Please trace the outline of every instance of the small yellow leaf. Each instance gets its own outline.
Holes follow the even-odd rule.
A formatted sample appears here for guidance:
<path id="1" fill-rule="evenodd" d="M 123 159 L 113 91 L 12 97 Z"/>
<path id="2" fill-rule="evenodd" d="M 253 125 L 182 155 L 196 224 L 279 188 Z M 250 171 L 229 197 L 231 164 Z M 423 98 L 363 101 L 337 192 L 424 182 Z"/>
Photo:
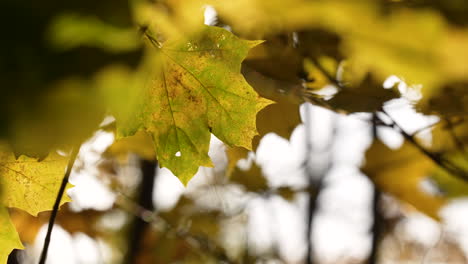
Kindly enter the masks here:
<path id="1" fill-rule="evenodd" d="M 56 198 L 66 169 L 68 158 L 61 156 L 55 152 L 50 154 L 44 160 L 40 161 L 34 158 L 30 158 L 23 155 L 16 159 L 13 153 L 6 151 L 4 147 L 0 153 L 0 186 L 1 190 L 0 197 L 0 203 L 8 207 L 15 207 L 26 211 L 35 216 L 42 211 L 52 210 Z M 61 204 L 71 201 L 67 194 L 61 199 Z M 69 183 L 67 189 L 72 187 Z"/>
<path id="2" fill-rule="evenodd" d="M 13 249 L 24 249 L 24 248 L 21 242 L 13 224 L 10 219 L 10 217 L 6 208 L 0 205 L 0 263 L 2 264 L 7 263 L 8 256 Z"/>

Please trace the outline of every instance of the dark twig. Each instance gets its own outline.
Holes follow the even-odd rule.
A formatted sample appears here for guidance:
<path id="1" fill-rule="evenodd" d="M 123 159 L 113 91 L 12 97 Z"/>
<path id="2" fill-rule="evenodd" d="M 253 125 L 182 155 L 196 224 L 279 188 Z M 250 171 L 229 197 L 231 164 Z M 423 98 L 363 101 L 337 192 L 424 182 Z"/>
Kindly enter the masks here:
<path id="1" fill-rule="evenodd" d="M 18 256 L 20 251 L 18 249 L 14 249 L 9 255 L 8 257 L 7 264 L 19 264 Z"/>
<path id="2" fill-rule="evenodd" d="M 374 183 L 373 189 L 372 208 L 373 220 L 373 224 L 371 230 L 372 234 L 372 238 L 371 251 L 368 260 L 368 264 L 376 264 L 378 260 L 378 256 L 379 246 L 382 236 L 383 226 L 382 228 L 383 218 L 382 213 L 380 207 L 380 202 L 382 193 Z M 376 113 L 373 113 L 372 124 L 372 135 L 375 141 L 377 139 L 377 128 L 378 118 Z"/>
<path id="3" fill-rule="evenodd" d="M 315 58 L 310 58 L 312 62 L 317 68 L 317 69 L 321 71 L 330 82 L 338 88 L 338 89 L 343 90 L 344 88 L 343 84 L 336 78 L 329 73 Z"/>
<path id="4" fill-rule="evenodd" d="M 462 153 L 464 154 L 468 153 L 465 145 L 460 138 L 459 138 L 454 129 L 455 128 L 453 123 L 449 118 L 445 118 L 445 120 L 447 124 L 447 128 L 455 144 L 457 149 Z"/>
<path id="5" fill-rule="evenodd" d="M 140 209 L 144 209 L 150 212 L 154 211 L 154 206 L 152 201 L 153 195 L 153 190 L 154 182 L 156 177 L 157 161 L 152 161 L 142 160 L 141 163 L 142 176 L 142 180 L 140 184 L 138 202 Z M 135 217 L 129 233 L 128 242 L 129 247 L 127 253 L 125 257 L 124 263 L 130 264 L 137 263 L 137 259 L 138 253 L 142 246 L 142 241 L 146 230 L 148 226 L 148 223 L 139 217 Z"/>
<path id="6" fill-rule="evenodd" d="M 459 167 L 454 164 L 448 160 L 445 159 L 439 155 L 431 152 L 418 143 L 414 135 L 410 135 L 404 130 L 402 128 L 384 109 L 381 109 L 381 112 L 388 116 L 392 121 L 394 127 L 399 130 L 401 135 L 409 142 L 414 146 L 423 154 L 432 160 L 436 164 L 450 173 L 454 176 L 459 178 L 464 181 L 468 181 L 468 175 L 466 171 Z"/>
<path id="7" fill-rule="evenodd" d="M 307 221 L 306 223 L 307 227 L 306 231 L 307 251 L 306 264 L 310 264 L 313 263 L 313 258 L 312 241 L 311 237 L 313 221 L 314 216 L 316 209 L 316 202 L 318 194 L 319 188 L 315 182 L 314 176 L 314 171 L 311 169 L 310 160 L 312 152 L 312 145 L 310 141 L 311 136 L 310 125 L 311 116 L 310 111 L 310 107 L 306 107 L 305 112 L 305 129 L 306 145 L 305 166 L 306 174 L 308 178 L 309 196 L 307 216 Z"/>
<path id="8" fill-rule="evenodd" d="M 65 174 L 61 183 L 51 214 L 49 221 L 46 235 L 42 252 L 40 257 L 39 264 L 45 264 L 47 256 L 48 250 L 50 244 L 52 232 L 57 214 L 59 209 L 61 200 L 63 196 L 75 161 L 79 152 L 80 146 L 74 147 L 71 151 L 71 153 Z"/>
<path id="9" fill-rule="evenodd" d="M 329 140 L 327 146 L 322 150 L 317 150 L 310 141 L 312 137 L 311 129 L 310 127 L 312 118 L 311 117 L 310 109 L 308 106 L 305 111 L 305 125 L 306 148 L 305 161 L 304 163 L 306 176 L 308 177 L 308 190 L 309 198 L 307 212 L 307 218 L 306 223 L 307 227 L 306 234 L 307 248 L 306 263 L 310 264 L 314 263 L 313 252 L 313 245 L 311 237 L 315 215 L 317 211 L 318 198 L 322 189 L 323 189 L 325 175 L 331 166 L 330 159 L 326 160 L 327 164 L 324 170 L 312 168 L 311 159 L 316 151 L 321 151 L 319 152 L 329 151 L 333 142 L 333 138 Z M 332 137 L 336 136 L 336 128 L 334 125 L 332 131 Z"/>
<path id="10" fill-rule="evenodd" d="M 382 233 L 383 229 L 382 226 L 383 218 L 380 207 L 380 203 L 382 194 L 380 190 L 375 186 L 374 186 L 372 202 L 373 223 L 371 231 L 372 231 L 372 239 L 371 252 L 368 259 L 368 264 L 378 264 L 378 259 L 379 245 L 382 237 Z"/>
<path id="11" fill-rule="evenodd" d="M 429 158 L 440 167 L 442 168 L 454 176 L 464 181 L 468 182 L 468 172 L 452 163 L 452 162 L 444 158 L 437 154 L 433 153 L 429 151 L 419 144 L 415 138 L 415 135 L 423 130 L 418 131 L 412 135 L 409 134 L 401 128 L 397 122 L 382 108 L 379 110 L 386 115 L 392 120 L 392 124 L 394 128 L 398 129 L 404 138 L 414 146 L 422 153 Z M 328 73 L 316 60 L 312 59 L 312 61 L 319 70 L 335 85 L 340 89 L 344 89 L 344 86 L 335 78 Z M 379 118 L 379 119 L 383 124 L 385 121 Z M 422 129 L 427 129 L 426 127 Z M 429 126 L 432 127 L 433 125 Z"/>
<path id="12" fill-rule="evenodd" d="M 441 123 L 439 122 L 441 121 L 438 121 L 428 125 L 421 128 L 420 128 L 414 132 L 413 132 L 412 136 L 415 136 L 422 132 L 432 128 Z"/>
<path id="13" fill-rule="evenodd" d="M 144 222 L 152 225 L 156 229 L 166 235 L 170 233 L 181 239 L 185 240 L 189 245 L 198 251 L 211 253 L 216 258 L 224 263 L 229 264 L 232 262 L 222 249 L 221 249 L 212 241 L 202 236 L 194 234 L 186 230 L 180 230 L 175 226 L 170 223 L 163 217 L 159 216 L 157 212 L 148 210 L 143 207 L 134 201 L 127 195 L 118 191 L 118 193 L 124 200 L 117 200 L 116 204 L 121 208 L 130 213 Z"/>

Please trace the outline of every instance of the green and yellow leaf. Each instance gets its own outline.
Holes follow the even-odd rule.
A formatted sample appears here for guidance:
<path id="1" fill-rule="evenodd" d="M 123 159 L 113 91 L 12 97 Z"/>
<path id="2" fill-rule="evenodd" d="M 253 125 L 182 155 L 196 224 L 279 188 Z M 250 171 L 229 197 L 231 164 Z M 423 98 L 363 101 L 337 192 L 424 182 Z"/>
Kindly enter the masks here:
<path id="1" fill-rule="evenodd" d="M 145 66 L 151 73 L 145 88 L 141 89 L 133 113 L 126 121 L 117 119 L 117 132 L 123 136 L 129 136 L 140 130 L 145 130 L 152 135 L 158 160 L 162 166 L 167 167 L 186 184 L 201 166 L 212 166 L 208 153 L 211 132 L 230 146 L 240 146 L 248 149 L 252 148 L 252 138 L 257 134 L 255 118 L 258 111 L 270 103 L 268 100 L 261 98 L 245 80 L 240 71 L 241 62 L 246 56 L 250 48 L 258 45 L 260 41 L 248 41 L 240 39 L 224 29 L 216 27 L 206 27 L 202 32 L 189 39 L 171 40 L 163 43 L 161 47 L 151 37 Z"/>

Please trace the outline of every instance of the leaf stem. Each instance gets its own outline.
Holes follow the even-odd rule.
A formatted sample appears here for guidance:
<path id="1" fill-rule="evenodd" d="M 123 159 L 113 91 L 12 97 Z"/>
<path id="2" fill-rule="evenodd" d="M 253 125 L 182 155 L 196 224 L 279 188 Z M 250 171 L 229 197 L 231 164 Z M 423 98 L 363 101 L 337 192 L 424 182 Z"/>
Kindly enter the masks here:
<path id="1" fill-rule="evenodd" d="M 149 30 L 147 26 L 140 26 L 140 30 L 145 37 L 148 38 L 148 39 L 155 48 L 160 49 L 162 46 L 162 44 L 157 40 L 148 32 Z"/>
<path id="2" fill-rule="evenodd" d="M 66 186 L 68 182 L 70 174 L 71 174 L 72 168 L 76 159 L 81 145 L 80 146 L 72 148 L 70 158 L 68 163 L 67 168 L 60 187 L 49 219 L 48 227 L 46 235 L 42 252 L 40 257 L 39 264 L 45 264 L 50 243 L 51 239 L 52 232 L 57 214 L 59 209 L 61 200 L 65 192 Z"/>

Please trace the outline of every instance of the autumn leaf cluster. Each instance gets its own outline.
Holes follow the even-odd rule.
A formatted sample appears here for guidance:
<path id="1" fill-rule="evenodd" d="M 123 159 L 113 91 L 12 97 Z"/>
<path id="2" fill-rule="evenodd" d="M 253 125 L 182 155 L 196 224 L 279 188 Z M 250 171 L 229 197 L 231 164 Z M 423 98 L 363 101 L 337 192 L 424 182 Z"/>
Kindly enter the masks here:
<path id="1" fill-rule="evenodd" d="M 56 0 L 44 2 L 6 0 L 2 2 L 0 21 L 3 37 L 0 46 L 0 78 L 2 82 L 0 107 L 0 263 L 5 263 L 10 250 L 23 247 L 8 215 L 7 207 L 18 208 L 32 215 L 51 209 L 68 161 L 67 152 L 73 147 L 77 147 L 99 129 L 114 131 L 117 140 L 107 153 L 116 156 L 133 151 L 148 159 L 154 159 L 174 173 L 186 185 L 201 166 L 214 166 L 208 155 L 211 133 L 228 145 L 229 166 L 226 173 L 255 192 L 265 189 L 265 180 L 252 175 L 253 183 L 235 169 L 236 162 L 258 147 L 261 137 L 272 131 L 287 139 L 296 125 L 300 123 L 299 104 L 307 102 L 344 114 L 360 112 L 383 114 L 384 102 L 405 97 L 420 113 L 437 115 L 442 122 L 432 128 L 433 143 L 425 146 L 416 135 L 408 135 L 402 148 L 394 152 L 376 140 L 369 151 L 365 171 L 380 188 L 435 218 L 438 209 L 450 198 L 466 194 L 466 152 L 463 147 L 468 138 L 468 130 L 463 122 L 467 113 L 468 55 L 468 4 L 458 1 L 366 0 L 359 1 L 253 0 L 169 0 L 159 1 L 131 0 L 65 2 Z M 429 177 L 448 193 L 447 197 L 434 196 L 418 191 L 419 183 Z M 208 26 L 203 23 L 203 12 L 208 7 L 216 11 L 216 19 Z M 383 87 L 384 81 L 393 74 L 400 79 L 393 87 Z M 382 121 L 375 125 L 398 128 L 396 123 Z M 109 115 L 115 119 L 112 124 L 100 124 Z M 322 90 L 331 87 L 334 93 L 326 94 Z"/>

